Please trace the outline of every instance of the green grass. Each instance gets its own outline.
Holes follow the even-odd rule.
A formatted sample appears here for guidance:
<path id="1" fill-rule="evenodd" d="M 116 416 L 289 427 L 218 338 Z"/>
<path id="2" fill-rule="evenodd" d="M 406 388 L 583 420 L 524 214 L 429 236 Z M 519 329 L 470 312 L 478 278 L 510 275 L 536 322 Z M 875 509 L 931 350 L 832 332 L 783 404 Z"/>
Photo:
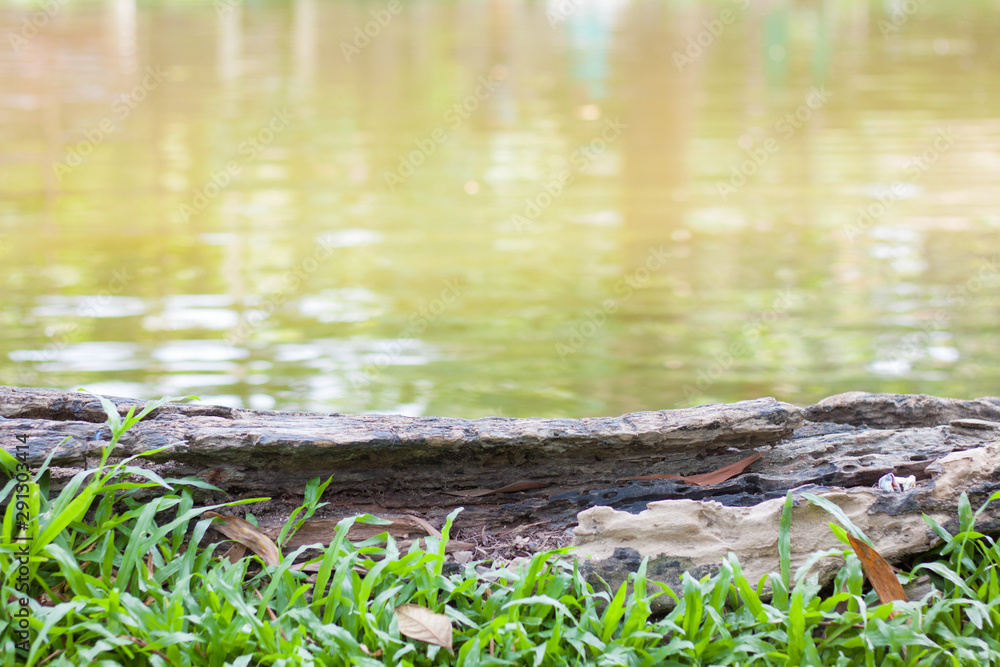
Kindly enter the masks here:
<path id="1" fill-rule="evenodd" d="M 945 544 L 915 567 L 912 575 L 930 574 L 936 590 L 922 600 L 881 605 L 865 585 L 860 562 L 849 549 L 833 551 L 845 559 L 832 587 L 821 587 L 807 565 L 793 574 L 790 565 L 790 496 L 780 526 L 778 571 L 770 577 L 774 596 L 762 599 L 763 585 L 751 586 L 733 555 L 722 562 L 718 574 L 698 580 L 685 575 L 680 596 L 645 578 L 645 564 L 622 587 L 592 586 L 565 549 L 538 554 L 518 568 L 465 564 L 458 573 L 445 569 L 445 546 L 455 513 L 450 516 L 439 539 L 429 538 L 402 551 L 387 533 L 355 544 L 345 538 L 353 521 L 379 522 L 373 517 L 343 520 L 333 541 L 313 561 L 319 570 L 310 575 L 289 568 L 303 549 L 283 554 L 279 563 L 268 566 L 255 554 L 230 563 L 216 543 L 202 543 L 212 520 L 201 515 L 224 506 L 196 507 L 190 489 L 201 481 L 164 479 L 127 461 L 109 464 L 110 452 L 122 434 L 160 402 L 152 402 L 143 413 L 122 418 L 106 403 L 113 436 L 97 468 L 78 473 L 58 495 L 48 493 L 46 464 L 21 487 L 13 477 L 0 492 L 0 502 L 7 502 L 0 551 L 4 604 L 0 605 L 0 665 L 436 665 L 1000 665 L 1000 579 L 1000 547 L 974 530 L 976 516 L 964 497 L 958 513 L 960 531 L 953 536 L 928 519 Z M 454 629 L 453 651 L 402 636 L 394 609 L 405 602 L 447 615 Z M 29 650 L 15 647 L 20 577 L 29 582 Z M 302 509 L 290 518 L 284 537 L 317 508 L 323 486 L 315 479 Z M 24 568 L 16 556 L 19 534 L 31 539 L 30 560 Z M 661 595 L 675 598 L 672 611 L 654 615 L 652 601 Z M 138 490 L 165 486 L 167 493 L 152 500 L 134 498 Z M 0 460 L 10 476 L 17 472 L 17 461 L 4 452 Z M 25 526 L 16 524 L 19 510 L 31 517 Z"/>

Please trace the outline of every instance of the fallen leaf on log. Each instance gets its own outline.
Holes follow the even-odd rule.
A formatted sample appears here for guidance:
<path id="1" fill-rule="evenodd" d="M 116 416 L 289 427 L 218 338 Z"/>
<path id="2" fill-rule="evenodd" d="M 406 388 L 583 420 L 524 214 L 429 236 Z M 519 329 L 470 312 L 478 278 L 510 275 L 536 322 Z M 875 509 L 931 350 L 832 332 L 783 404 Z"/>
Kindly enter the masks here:
<path id="1" fill-rule="evenodd" d="M 445 546 L 445 552 L 449 554 L 472 549 L 477 546 L 473 543 L 465 542 L 454 540 L 449 540 Z M 425 539 L 423 538 L 419 538 L 416 540 L 404 540 L 397 542 L 397 548 L 402 551 L 404 550 L 408 550 L 413 543 Z"/>
<path id="2" fill-rule="evenodd" d="M 890 564 L 873 548 L 852 535 L 848 533 L 848 538 L 853 549 L 861 562 L 863 571 L 876 592 L 881 603 L 885 604 L 897 600 L 907 601 L 907 597 Z"/>
<path id="3" fill-rule="evenodd" d="M 449 540 L 445 546 L 446 553 L 452 553 L 460 551 L 469 550 L 475 548 L 477 545 L 473 543 L 454 540 Z M 411 541 L 403 541 L 398 543 L 398 547 L 400 550 L 409 548 Z"/>
<path id="4" fill-rule="evenodd" d="M 407 518 L 422 528 L 431 536 L 441 538 L 441 533 L 434 526 L 424 519 L 413 515 L 407 515 Z"/>
<path id="5" fill-rule="evenodd" d="M 685 476 L 670 474 L 658 474 L 624 478 L 627 481 L 643 481 L 669 479 L 675 479 L 699 486 L 707 486 L 721 483 L 743 472 L 748 466 L 762 457 L 761 453 L 757 452 L 752 455 L 739 461 L 712 472 Z"/>
<path id="6" fill-rule="evenodd" d="M 213 527 L 228 538 L 245 546 L 261 557 L 266 565 L 277 565 L 280 561 L 280 553 L 274 542 L 251 524 L 243 519 L 235 516 L 224 516 L 212 511 L 207 511 L 203 516 L 219 520 L 213 523 Z"/>
<path id="7" fill-rule="evenodd" d="M 387 520 L 391 523 L 379 524 L 362 524 L 356 523 L 349 528 L 346 538 L 351 541 L 360 541 L 371 538 L 383 533 L 387 533 L 396 539 L 404 539 L 415 533 L 419 534 L 426 531 L 421 526 L 404 517 L 379 517 Z M 328 544 L 336 535 L 337 520 L 320 519 L 315 525 L 315 530 L 310 531 L 310 539 L 303 543 L 311 541 L 318 541 Z M 310 527 L 309 521 L 302 528 Z"/>
<path id="8" fill-rule="evenodd" d="M 446 648 L 450 653 L 452 650 L 452 627 L 450 619 L 445 615 L 433 612 L 424 607 L 410 604 L 404 604 L 396 607 L 397 622 L 400 633 L 407 637 Z"/>
<path id="9" fill-rule="evenodd" d="M 510 493 L 546 487 L 548 483 L 533 481 L 519 481 L 497 489 L 488 490 L 486 489 L 474 489 L 462 491 L 443 491 L 444 494 L 466 498 L 480 497 L 498 493 Z"/>

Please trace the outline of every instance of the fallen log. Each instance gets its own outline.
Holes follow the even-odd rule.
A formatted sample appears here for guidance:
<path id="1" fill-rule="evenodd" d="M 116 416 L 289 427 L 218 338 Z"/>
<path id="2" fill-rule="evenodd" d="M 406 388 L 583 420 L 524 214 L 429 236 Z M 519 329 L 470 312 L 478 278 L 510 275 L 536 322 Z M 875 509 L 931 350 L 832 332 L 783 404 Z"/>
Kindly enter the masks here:
<path id="1" fill-rule="evenodd" d="M 777 513 L 788 489 L 806 490 L 838 500 L 890 561 L 932 546 L 936 538 L 920 517 L 923 511 L 953 526 L 957 495 L 966 490 L 975 506 L 1000 487 L 1000 467 L 991 448 L 1000 438 L 1000 398 L 963 401 L 922 396 L 853 393 L 835 396 L 803 409 L 771 398 L 590 419 L 447 418 L 256 411 L 195 404 L 166 404 L 153 412 L 120 441 L 113 455 L 120 457 L 165 448 L 147 459 L 164 476 L 194 475 L 220 487 L 224 498 L 276 496 L 270 515 L 255 509 L 262 526 L 279 524 L 298 503 L 305 483 L 315 476 L 334 478 L 322 499 L 332 504 L 318 514 L 308 533 L 320 541 L 340 517 L 366 511 L 395 516 L 417 516 L 437 527 L 456 506 L 466 507 L 458 521 L 459 534 L 486 537 L 527 531 L 562 534 L 574 527 L 578 554 L 593 556 L 588 568 L 613 583 L 620 581 L 646 556 L 653 558 L 653 576 L 675 587 L 683 571 L 710 572 L 728 550 L 737 553 L 752 578 L 777 569 Z M 0 445 L 9 451 L 26 440 L 28 465 L 37 467 L 51 453 L 53 465 L 77 469 L 95 461 L 110 437 L 99 401 L 89 394 L 0 386 Z M 792 527 L 795 558 L 832 545 L 826 513 L 799 502 Z M 870 488 L 889 472 L 917 478 L 916 487 L 900 494 Z M 959 474 L 965 452 L 985 468 Z M 112 398 L 120 413 L 143 403 L 134 399 Z M 983 530 L 995 527 L 999 516 L 987 511 Z"/>
<path id="2" fill-rule="evenodd" d="M 767 398 L 731 404 L 628 414 L 618 417 L 583 419 L 520 419 L 493 417 L 474 420 L 393 415 L 353 415 L 243 410 L 213 406 L 168 404 L 154 411 L 122 438 L 112 455 L 122 457 L 165 448 L 147 458 L 172 476 L 195 475 L 233 494 L 300 496 L 305 483 L 315 476 L 334 477 L 326 495 L 338 505 L 404 510 L 441 517 L 460 503 L 468 508 L 464 518 L 469 528 L 491 528 L 541 520 L 546 528 L 563 530 L 573 522 L 577 506 L 562 500 L 549 504 L 549 495 L 583 494 L 653 470 L 698 474 L 737 461 L 755 447 L 779 442 L 801 424 L 801 408 Z M 110 436 L 99 400 L 88 394 L 0 386 L 0 444 L 10 451 L 18 434 L 28 442 L 27 464 L 39 466 L 51 452 L 53 466 L 80 466 L 99 457 Z M 122 414 L 140 401 L 116 397 L 110 399 Z"/>

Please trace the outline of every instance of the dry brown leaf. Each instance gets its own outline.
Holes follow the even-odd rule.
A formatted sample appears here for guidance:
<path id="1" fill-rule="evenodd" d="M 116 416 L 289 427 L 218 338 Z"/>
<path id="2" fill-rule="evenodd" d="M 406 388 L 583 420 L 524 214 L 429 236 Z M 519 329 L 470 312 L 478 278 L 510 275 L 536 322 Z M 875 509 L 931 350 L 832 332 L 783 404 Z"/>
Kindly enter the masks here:
<path id="1" fill-rule="evenodd" d="M 697 485 L 702 485 L 704 486 L 718 484 L 740 474 L 750 465 L 762 457 L 762 453 L 757 452 L 739 461 L 709 473 L 695 475 L 685 476 L 685 481 Z"/>
<path id="2" fill-rule="evenodd" d="M 743 472 L 748 466 L 762 457 L 761 453 L 755 451 L 753 455 L 712 472 L 685 476 L 670 474 L 658 474 L 627 478 L 624 481 L 644 481 L 670 479 L 675 479 L 699 486 L 707 486 L 721 483 Z"/>
<path id="3" fill-rule="evenodd" d="M 394 516 L 379 517 L 391 520 L 391 524 L 376 524 L 356 523 L 352 525 L 347 534 L 347 539 L 351 541 L 362 541 L 386 531 L 396 539 L 404 539 L 427 532 L 432 535 L 439 534 L 429 522 L 414 516 Z M 339 519 L 321 519 L 309 518 L 286 543 L 285 548 L 291 550 L 303 545 L 318 543 L 328 545 L 336 536 Z M 262 526 L 260 532 L 275 540 L 280 532 L 282 526 Z M 435 532 L 428 532 L 429 527 Z"/>
<path id="4" fill-rule="evenodd" d="M 907 597 L 890 564 L 873 548 L 852 535 L 848 534 L 848 538 L 853 549 L 861 562 L 864 573 L 876 592 L 881 603 L 885 604 L 895 600 L 907 601 Z"/>
<path id="5" fill-rule="evenodd" d="M 272 621 L 276 621 L 277 619 L 275 612 L 267 605 L 266 610 Z M 254 592 L 261 601 L 263 601 L 263 597 L 257 588 L 252 588 Z"/>
<path id="6" fill-rule="evenodd" d="M 149 645 L 143 639 L 129 635 L 119 635 L 118 638 L 127 640 L 141 648 L 147 648 Z M 170 658 L 160 651 L 151 648 L 150 651 L 159 656 L 164 660 L 169 662 Z M 61 652 L 60 650 L 55 653 Z"/>
<path id="7" fill-rule="evenodd" d="M 355 523 L 348 531 L 347 538 L 352 541 L 359 541 L 371 538 L 382 533 L 387 533 L 397 539 L 405 539 L 415 533 L 424 533 L 427 529 L 407 516 L 395 516 L 383 515 L 378 518 L 390 520 L 390 524 L 377 524 Z"/>
<path id="8" fill-rule="evenodd" d="M 234 542 L 232 546 L 223 554 L 222 558 L 228 559 L 231 563 L 235 563 L 243 557 L 246 553 L 247 547 L 242 544 Z"/>
<path id="9" fill-rule="evenodd" d="M 383 649 L 378 649 L 377 651 L 373 652 L 363 643 L 358 646 L 365 654 L 371 657 L 377 658 L 382 657 L 383 653 Z"/>
<path id="10" fill-rule="evenodd" d="M 513 483 L 497 489 L 473 489 L 461 491 L 441 491 L 447 495 L 468 498 L 480 497 L 498 493 L 509 493 L 547 487 L 548 483 L 527 480 Z"/>
<path id="11" fill-rule="evenodd" d="M 475 548 L 477 544 L 455 540 L 449 540 L 445 546 L 446 553 L 453 553 L 458 551 L 469 550 Z M 401 542 L 400 549 L 403 548 Z"/>
<path id="12" fill-rule="evenodd" d="M 415 524 L 423 529 L 428 535 L 439 538 L 441 537 L 441 533 L 434 526 L 424 519 L 413 515 L 407 515 L 407 518 Z"/>
<path id="13" fill-rule="evenodd" d="M 266 565 L 277 565 L 280 561 L 280 553 L 274 542 L 251 524 L 243 519 L 235 516 L 224 516 L 212 511 L 204 512 L 205 517 L 217 519 L 213 524 L 214 528 L 230 539 L 243 545 L 262 558 Z"/>
<path id="14" fill-rule="evenodd" d="M 404 604 L 396 607 L 397 622 L 400 633 L 407 637 L 446 648 L 450 652 L 452 651 L 453 631 L 450 619 L 445 615 L 433 612 L 424 607 L 410 604 Z"/>

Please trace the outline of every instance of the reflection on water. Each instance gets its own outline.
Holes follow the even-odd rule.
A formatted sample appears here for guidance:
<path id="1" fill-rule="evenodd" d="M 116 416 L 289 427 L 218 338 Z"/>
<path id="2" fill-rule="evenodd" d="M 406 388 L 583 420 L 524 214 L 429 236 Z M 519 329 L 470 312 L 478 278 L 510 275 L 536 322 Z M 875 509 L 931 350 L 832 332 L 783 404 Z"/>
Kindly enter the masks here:
<path id="1" fill-rule="evenodd" d="M 996 394 L 1000 218 L 1000 87 L 997 82 L 999 13 L 987 3 L 911 4 L 842 0 L 672 3 L 647 0 L 405 2 L 395 15 L 383 3 L 316 0 L 258 3 L 88 2 L 57 5 L 51 15 L 0 0 L 0 74 L 0 382 L 148 397 L 194 393 L 209 401 L 249 407 L 466 416 L 597 415 L 771 395 L 801 403 L 844 390 L 923 392 L 963 397 Z"/>

